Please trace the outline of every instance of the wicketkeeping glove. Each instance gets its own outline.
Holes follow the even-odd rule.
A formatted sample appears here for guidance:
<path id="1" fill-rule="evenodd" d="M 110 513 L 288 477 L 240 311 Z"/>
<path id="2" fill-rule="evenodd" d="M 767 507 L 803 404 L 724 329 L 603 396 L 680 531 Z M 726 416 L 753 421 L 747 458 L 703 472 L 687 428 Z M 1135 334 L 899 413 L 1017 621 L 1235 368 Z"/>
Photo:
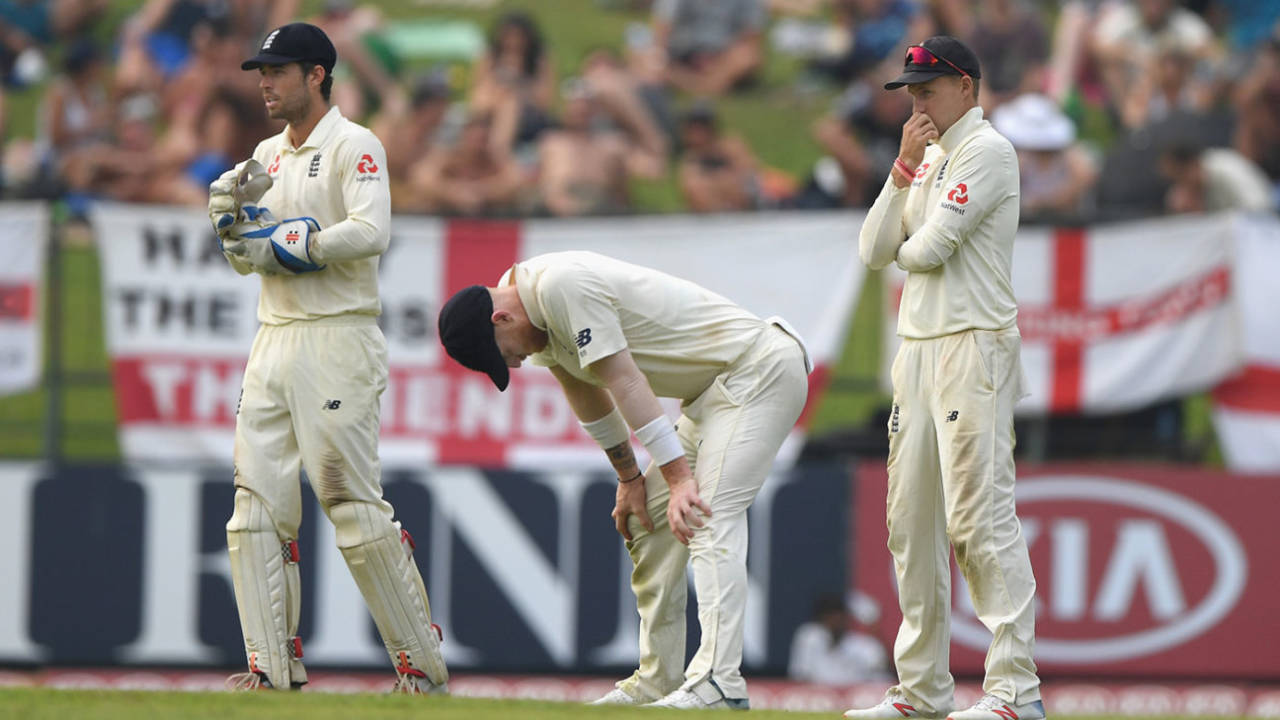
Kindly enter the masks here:
<path id="1" fill-rule="evenodd" d="M 254 205 L 245 205 L 241 209 L 242 222 L 236 223 L 233 231 L 223 243 L 224 252 L 245 256 L 249 263 L 261 272 L 278 272 L 282 270 L 296 274 L 321 270 L 326 266 L 314 262 L 310 254 L 311 235 L 321 230 L 317 221 L 309 217 L 292 218 L 276 222 L 270 215 L 269 211 Z"/>
<path id="2" fill-rule="evenodd" d="M 259 162 L 251 158 L 238 164 L 231 170 L 224 173 L 210 185 L 209 214 L 214 229 L 223 240 L 232 231 L 232 227 L 240 221 L 242 205 L 256 204 L 273 184 L 271 177 Z"/>

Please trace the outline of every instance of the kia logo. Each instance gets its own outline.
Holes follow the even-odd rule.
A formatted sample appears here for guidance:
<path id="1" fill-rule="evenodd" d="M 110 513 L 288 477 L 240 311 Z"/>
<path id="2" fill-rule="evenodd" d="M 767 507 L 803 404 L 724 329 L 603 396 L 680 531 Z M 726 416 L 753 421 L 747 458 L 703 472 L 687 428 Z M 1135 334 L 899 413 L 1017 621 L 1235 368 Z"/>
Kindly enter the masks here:
<path id="1" fill-rule="evenodd" d="M 1244 548 L 1232 529 L 1206 507 L 1173 492 L 1132 481 L 1092 476 L 1049 476 L 1019 481 L 1015 490 L 1020 514 L 1026 516 L 1023 530 L 1033 554 L 1049 561 L 1038 568 L 1036 658 L 1047 663 L 1094 664 L 1132 659 L 1167 650 L 1203 634 L 1227 616 L 1243 593 L 1248 569 Z M 960 600 L 953 613 L 952 639 L 963 645 L 985 653 L 992 637 Z M 1038 502 L 1079 509 L 1074 515 L 1061 513 L 1040 528 L 1035 515 Z M 1177 543 L 1206 558 L 1208 567 L 1176 564 L 1172 548 Z M 1101 637 L 1086 637 L 1088 625 L 1114 629 Z M 1089 543 L 1091 533 L 1109 541 Z M 1061 627 L 1065 622 L 1079 627 L 1082 631 Z"/>

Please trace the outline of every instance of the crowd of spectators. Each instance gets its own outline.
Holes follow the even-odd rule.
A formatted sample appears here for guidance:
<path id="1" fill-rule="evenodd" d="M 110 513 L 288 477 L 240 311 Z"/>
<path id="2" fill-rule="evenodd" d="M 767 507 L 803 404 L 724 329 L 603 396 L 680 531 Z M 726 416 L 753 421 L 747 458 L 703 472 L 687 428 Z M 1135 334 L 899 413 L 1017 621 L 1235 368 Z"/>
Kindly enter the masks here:
<path id="1" fill-rule="evenodd" d="M 688 212 L 868 206 L 887 176 L 913 103 L 906 92 L 885 92 L 880 85 L 899 71 L 906 47 L 940 32 L 961 37 L 980 55 L 983 71 L 979 98 L 985 114 L 1019 151 L 1024 219 L 1059 222 L 1228 208 L 1275 211 L 1280 204 L 1280 4 L 1235 0 L 660 0 L 596 1 L 600 11 L 629 13 L 625 31 L 593 48 L 574 67 L 556 67 L 545 28 L 536 16 L 514 9 L 499 14 L 475 58 L 452 66 L 403 63 L 375 41 L 391 29 L 378 4 L 328 0 L 309 18 L 299 0 L 146 0 L 107 38 L 99 31 L 111 5 L 105 0 L 0 0 L 0 70 L 6 92 L 41 87 L 36 137 L 5 142 L 1 181 L 5 197 L 63 197 L 72 214 L 82 214 L 94 200 L 203 205 L 206 185 L 278 128 L 263 113 L 255 74 L 238 68 L 268 29 L 300 17 L 324 28 L 339 50 L 332 99 L 347 116 L 369 124 L 388 149 L 395 211 L 470 216 L 579 216 L 637 212 L 632 193 L 636 181 L 669 181 Z M 817 89 L 832 107 L 809 127 L 797 125 L 818 157 L 809 172 L 796 176 L 768 165 L 746 135 L 726 121 L 722 106 L 728 96 L 779 98 Z M 0 125 L 9 120 L 7 104 L 0 100 Z"/>

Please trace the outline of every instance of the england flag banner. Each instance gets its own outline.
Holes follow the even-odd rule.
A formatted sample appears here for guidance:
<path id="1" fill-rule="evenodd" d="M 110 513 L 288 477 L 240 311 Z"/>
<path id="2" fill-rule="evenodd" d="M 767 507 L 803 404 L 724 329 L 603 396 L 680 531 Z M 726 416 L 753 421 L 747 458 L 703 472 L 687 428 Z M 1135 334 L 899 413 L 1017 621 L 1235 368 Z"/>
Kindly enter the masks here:
<path id="1" fill-rule="evenodd" d="M 1275 268 L 1280 267 L 1280 219 L 1273 215 L 1237 216 L 1234 227 L 1236 291 L 1240 302 L 1245 363 L 1243 368 L 1213 390 L 1214 422 L 1226 464 L 1235 472 L 1280 474 L 1280 315 L 1280 284 L 1275 281 Z"/>
<path id="2" fill-rule="evenodd" d="M 5 260 L 0 266 L 0 396 L 28 391 L 39 383 L 43 361 L 42 316 L 42 289 L 46 263 L 49 222 L 47 205 L 43 203 L 5 203 L 0 208 L 0 256 Z"/>
<path id="3" fill-rule="evenodd" d="M 1241 367 L 1243 350 L 1234 285 L 1232 215 L 1184 216 L 1076 229 L 1022 228 L 1015 239 L 1012 282 L 1018 305 L 1018 324 L 1022 338 L 1022 363 L 1029 394 L 1017 405 L 1019 414 L 1071 413 L 1102 414 L 1135 409 L 1162 399 L 1209 389 Z M 906 274 L 894 267 L 888 271 L 885 332 L 887 348 L 896 348 L 897 311 Z"/>
<path id="4" fill-rule="evenodd" d="M 436 337 L 436 316 L 445 299 L 470 284 L 495 285 L 503 272 L 521 258 L 580 248 L 665 271 L 716 291 L 761 317 L 778 315 L 790 321 L 805 339 L 816 368 L 810 379 L 810 409 L 821 392 L 839 353 L 864 274 L 853 249 L 863 215 L 786 213 L 707 217 L 671 216 L 588 220 L 476 221 L 394 217 L 390 247 L 380 262 L 381 326 L 389 342 L 389 387 L 382 397 L 381 459 L 388 466 L 463 464 L 491 467 L 608 467 L 603 454 L 582 430 L 550 372 L 529 366 L 516 371 L 509 390 L 500 394 L 483 375 L 468 371 L 447 358 Z M 257 278 L 239 276 L 227 266 L 205 216 L 192 210 L 105 204 L 91 216 L 102 255 L 105 323 L 118 404 L 121 445 L 126 461 L 229 462 L 232 453 L 235 414 L 244 366 L 257 329 Z M 797 455 L 804 432 L 797 429 L 779 457 L 784 466 Z"/>

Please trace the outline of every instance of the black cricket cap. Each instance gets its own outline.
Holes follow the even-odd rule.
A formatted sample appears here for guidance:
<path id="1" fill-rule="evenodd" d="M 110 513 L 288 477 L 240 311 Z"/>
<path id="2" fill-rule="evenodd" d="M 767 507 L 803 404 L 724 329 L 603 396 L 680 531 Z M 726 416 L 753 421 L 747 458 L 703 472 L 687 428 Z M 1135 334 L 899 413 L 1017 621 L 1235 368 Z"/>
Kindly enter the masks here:
<path id="1" fill-rule="evenodd" d="M 438 318 L 438 332 L 440 340 L 449 356 L 465 367 L 488 375 L 500 391 L 504 391 L 509 383 L 509 370 L 496 343 L 492 321 L 493 303 L 488 289 L 481 285 L 473 285 L 457 292 L 443 305 Z"/>
<path id="2" fill-rule="evenodd" d="M 923 47 L 937 62 L 919 63 L 914 61 L 912 50 L 908 50 L 903 73 L 896 79 L 884 85 L 885 90 L 893 90 L 906 85 L 923 83 L 945 75 L 966 75 L 978 80 L 981 76 L 978 58 L 972 50 L 959 40 L 952 36 L 932 36 L 916 47 Z"/>
<path id="3" fill-rule="evenodd" d="M 242 70 L 253 70 L 265 65 L 283 65 L 294 62 L 306 61 L 315 63 L 326 70 L 327 75 L 331 75 L 337 58 L 335 47 L 325 33 L 318 27 L 305 23 L 290 23 L 275 29 L 266 36 L 258 53 L 241 64 Z"/>

